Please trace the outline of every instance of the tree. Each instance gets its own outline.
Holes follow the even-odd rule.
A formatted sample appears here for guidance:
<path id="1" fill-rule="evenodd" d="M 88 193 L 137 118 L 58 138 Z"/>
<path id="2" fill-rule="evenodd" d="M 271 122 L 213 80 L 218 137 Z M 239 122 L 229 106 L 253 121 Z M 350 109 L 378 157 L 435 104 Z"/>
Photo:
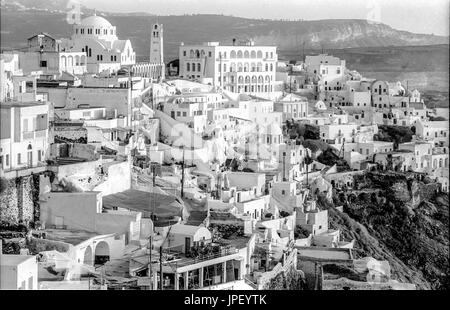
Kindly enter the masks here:
<path id="1" fill-rule="evenodd" d="M 9 184 L 7 180 L 8 179 L 6 179 L 2 177 L 0 179 L 0 194 L 1 194 L 5 191 L 6 191 L 9 186 Z"/>

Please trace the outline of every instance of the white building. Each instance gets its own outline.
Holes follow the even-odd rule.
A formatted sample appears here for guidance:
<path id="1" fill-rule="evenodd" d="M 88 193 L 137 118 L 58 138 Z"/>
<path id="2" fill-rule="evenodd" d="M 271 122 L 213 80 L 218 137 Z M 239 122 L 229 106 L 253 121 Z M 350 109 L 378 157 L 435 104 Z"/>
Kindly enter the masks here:
<path id="1" fill-rule="evenodd" d="M 0 104 L 1 118 L 0 144 L 1 146 L 0 155 L 0 169 L 4 172 L 21 169 L 31 168 L 45 165 L 45 161 L 48 145 L 48 132 L 49 124 L 48 120 L 49 108 L 48 104 L 36 103 L 4 103 Z"/>
<path id="2" fill-rule="evenodd" d="M 19 65 L 24 74 L 40 73 L 38 75 L 51 76 L 59 76 L 63 72 L 80 75 L 86 73 L 87 69 L 87 65 L 86 52 L 79 50 L 66 50 L 61 45 L 61 40 L 57 40 L 46 33 L 41 33 L 28 38 L 28 49 L 25 51 L 19 51 L 13 52 L 19 55 Z"/>
<path id="3" fill-rule="evenodd" d="M 222 46 L 217 42 L 208 42 L 201 45 L 186 45 L 182 44 L 179 49 L 180 68 L 179 73 L 180 77 L 208 82 L 215 86 L 219 86 L 232 92 L 242 92 L 254 94 L 266 94 L 274 91 L 274 86 L 276 70 L 276 64 L 278 60 L 277 50 L 275 46 L 255 46 L 253 42 L 245 44 Z"/>
<path id="4" fill-rule="evenodd" d="M 0 290 L 34 290 L 38 289 L 38 265 L 36 256 L 26 255 L 6 255 L 0 253 Z"/>
<path id="5" fill-rule="evenodd" d="M 449 121 L 417 121 L 416 124 L 416 134 L 418 137 L 428 141 L 432 141 L 436 144 L 440 144 L 448 146 L 449 138 Z"/>
<path id="6" fill-rule="evenodd" d="M 308 114 L 308 102 L 307 98 L 303 97 L 293 94 L 289 94 L 274 103 L 274 111 L 283 113 L 283 122 L 286 122 L 286 120 L 303 118 L 307 118 Z"/>
<path id="7" fill-rule="evenodd" d="M 331 124 L 327 125 L 320 126 L 320 136 L 321 140 L 330 144 L 340 144 L 346 142 L 355 142 L 358 130 L 358 125 L 354 124 Z"/>
<path id="8" fill-rule="evenodd" d="M 320 91 L 338 91 L 343 89 L 346 80 L 345 75 L 346 64 L 345 61 L 333 56 L 325 54 L 320 54 L 311 56 L 309 55 L 305 57 L 305 62 L 307 70 L 307 73 L 316 75 L 320 77 L 319 88 Z"/>
<path id="9" fill-rule="evenodd" d="M 79 24 L 75 24 L 73 28 L 73 34 L 70 40 L 66 40 L 62 43 L 61 48 L 72 52 L 82 52 L 86 54 L 87 58 L 87 70 L 91 73 L 100 73 L 105 71 L 110 73 L 118 71 L 123 65 L 134 65 L 136 62 L 136 56 L 129 39 L 122 40 L 117 37 L 116 27 L 102 17 L 94 15 L 83 19 Z"/>

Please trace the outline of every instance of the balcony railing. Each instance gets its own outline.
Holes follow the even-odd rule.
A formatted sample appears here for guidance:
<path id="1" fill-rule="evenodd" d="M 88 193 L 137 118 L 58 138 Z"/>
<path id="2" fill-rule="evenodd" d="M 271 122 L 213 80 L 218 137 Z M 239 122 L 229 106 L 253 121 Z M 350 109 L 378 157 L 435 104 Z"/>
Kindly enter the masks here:
<path id="1" fill-rule="evenodd" d="M 34 139 L 34 131 L 29 131 L 27 132 L 23 132 L 23 139 Z"/>
<path id="2" fill-rule="evenodd" d="M 45 130 L 39 130 L 37 131 L 31 131 L 23 132 L 23 136 L 22 134 L 23 140 L 25 140 L 39 138 L 41 138 L 46 137 L 47 133 L 47 131 Z"/>

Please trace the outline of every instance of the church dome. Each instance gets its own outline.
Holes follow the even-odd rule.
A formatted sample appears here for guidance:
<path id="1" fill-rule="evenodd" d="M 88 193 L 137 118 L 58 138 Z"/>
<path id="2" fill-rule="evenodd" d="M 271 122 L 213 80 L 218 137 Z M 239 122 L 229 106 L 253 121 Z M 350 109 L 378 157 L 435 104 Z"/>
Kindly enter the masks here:
<path id="1" fill-rule="evenodd" d="M 113 27 L 109 21 L 104 18 L 99 16 L 93 15 L 94 16 L 90 16 L 82 20 L 80 24 L 82 26 L 96 28 L 111 28 Z"/>

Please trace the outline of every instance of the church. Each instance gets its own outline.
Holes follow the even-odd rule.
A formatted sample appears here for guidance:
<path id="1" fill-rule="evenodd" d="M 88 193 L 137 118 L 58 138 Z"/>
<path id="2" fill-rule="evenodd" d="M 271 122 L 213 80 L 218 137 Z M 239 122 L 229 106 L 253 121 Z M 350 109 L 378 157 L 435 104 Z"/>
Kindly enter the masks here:
<path id="1" fill-rule="evenodd" d="M 117 35 L 116 27 L 104 18 L 95 14 L 81 20 L 79 24 L 74 24 L 72 38 L 63 40 L 61 45 L 62 51 L 75 51 L 85 53 L 87 72 L 93 74 L 110 74 L 119 72 L 127 72 L 135 76 L 139 76 L 149 78 L 153 80 L 160 80 L 165 78 L 165 68 L 163 56 L 163 43 L 162 24 L 157 24 L 151 25 L 150 47 L 149 62 L 141 63 L 136 63 L 136 54 L 129 39 L 119 39 Z"/>
<path id="2" fill-rule="evenodd" d="M 83 19 L 80 23 L 74 25 L 72 37 L 64 43 L 61 47 L 67 51 L 80 51 L 86 53 L 87 61 L 87 71 L 90 73 L 111 73 L 116 72 L 124 66 L 133 66 L 136 62 L 136 55 L 129 39 L 122 40 L 117 37 L 116 28 L 111 23 L 101 16 L 94 15 Z"/>

